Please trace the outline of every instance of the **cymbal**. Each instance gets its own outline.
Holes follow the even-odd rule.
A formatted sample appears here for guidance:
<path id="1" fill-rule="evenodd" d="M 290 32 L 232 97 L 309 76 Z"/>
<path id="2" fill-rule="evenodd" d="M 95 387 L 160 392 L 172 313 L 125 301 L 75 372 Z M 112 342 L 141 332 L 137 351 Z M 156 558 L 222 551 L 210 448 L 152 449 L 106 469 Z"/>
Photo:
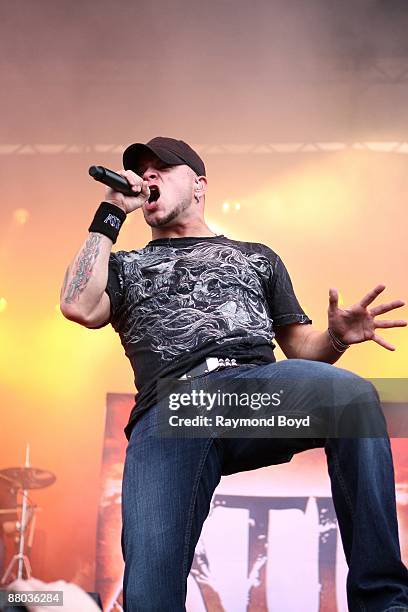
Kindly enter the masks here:
<path id="1" fill-rule="evenodd" d="M 12 467 L 0 470 L 0 477 L 4 477 L 8 480 L 14 481 L 11 486 L 17 486 L 22 489 L 37 489 L 49 486 L 55 482 L 56 476 L 51 472 L 46 470 L 30 467 Z"/>
<path id="2" fill-rule="evenodd" d="M 9 477 L 2 474 L 0 470 L 0 484 L 3 484 L 3 486 L 5 481 L 10 487 L 14 487 L 18 485 L 18 483 L 17 483 Z"/>

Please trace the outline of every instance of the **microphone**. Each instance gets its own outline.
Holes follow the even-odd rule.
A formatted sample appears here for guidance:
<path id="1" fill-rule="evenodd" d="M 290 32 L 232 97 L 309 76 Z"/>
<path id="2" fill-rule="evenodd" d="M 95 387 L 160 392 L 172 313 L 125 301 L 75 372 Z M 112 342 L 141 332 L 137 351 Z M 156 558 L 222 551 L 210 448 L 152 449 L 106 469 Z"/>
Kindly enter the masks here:
<path id="1" fill-rule="evenodd" d="M 89 168 L 89 175 L 97 181 L 102 183 L 110 187 L 115 191 L 119 192 L 125 195 L 125 196 L 136 197 L 140 195 L 141 191 L 137 192 L 133 191 L 131 186 L 127 179 L 109 169 L 102 166 L 96 166 L 94 165 Z"/>

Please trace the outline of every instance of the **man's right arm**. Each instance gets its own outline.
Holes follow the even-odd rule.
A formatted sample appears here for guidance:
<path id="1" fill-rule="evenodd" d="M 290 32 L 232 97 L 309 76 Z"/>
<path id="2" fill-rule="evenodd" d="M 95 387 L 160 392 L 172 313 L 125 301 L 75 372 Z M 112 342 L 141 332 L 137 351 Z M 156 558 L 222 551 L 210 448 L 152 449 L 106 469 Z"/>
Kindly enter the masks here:
<path id="1" fill-rule="evenodd" d="M 69 266 L 66 272 L 60 296 L 60 305 L 61 311 L 65 317 L 87 327 L 97 327 L 107 323 L 110 317 L 110 299 L 105 291 L 108 279 L 109 259 L 113 243 L 109 237 L 97 232 L 91 232 Z M 150 191 L 147 182 L 130 170 L 119 172 L 122 176 L 126 177 L 136 192 L 140 192 L 139 196 L 133 197 L 125 196 L 108 188 L 105 195 L 106 201 L 119 207 L 127 214 L 141 207 L 149 197 Z"/>
<path id="2" fill-rule="evenodd" d="M 94 327 L 102 325 L 108 321 L 110 316 L 110 301 L 108 296 L 105 292 L 108 278 L 108 262 L 113 243 L 108 237 L 98 233 L 91 232 L 69 267 L 66 272 L 60 298 L 60 307 L 63 314 L 66 318 L 88 327 Z"/>

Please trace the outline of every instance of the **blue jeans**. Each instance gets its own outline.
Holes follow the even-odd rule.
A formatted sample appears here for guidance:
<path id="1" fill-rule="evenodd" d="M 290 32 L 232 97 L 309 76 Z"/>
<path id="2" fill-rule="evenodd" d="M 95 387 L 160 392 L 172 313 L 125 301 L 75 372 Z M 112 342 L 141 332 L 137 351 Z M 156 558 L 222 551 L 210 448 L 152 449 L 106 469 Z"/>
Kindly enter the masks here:
<path id="1" fill-rule="evenodd" d="M 155 406 L 141 415 L 134 426 L 127 449 L 123 481 L 122 513 L 123 519 L 122 546 L 125 563 L 124 588 L 124 603 L 126 612 L 181 612 L 185 609 L 186 583 L 203 523 L 208 514 L 213 493 L 223 475 L 289 461 L 295 453 L 318 447 L 325 447 L 334 503 L 348 567 L 347 593 L 350 612 L 379 612 L 408 610 L 408 572 L 401 560 L 398 536 L 392 456 L 388 437 L 354 438 L 222 438 L 215 436 L 196 438 L 168 438 L 158 435 L 158 407 Z M 316 396 L 316 386 L 324 379 L 339 383 L 358 414 L 361 393 L 368 394 L 374 418 L 381 422 L 385 422 L 377 394 L 372 384 L 345 370 L 320 362 L 291 359 L 260 366 L 251 365 L 225 369 L 183 383 L 183 391 L 202 388 L 205 379 L 222 383 L 230 377 L 234 379 L 265 378 L 274 381 L 303 378 L 314 393 L 304 395 L 304 414 L 316 408 L 316 397 L 330 411 L 330 398 L 326 386 Z"/>

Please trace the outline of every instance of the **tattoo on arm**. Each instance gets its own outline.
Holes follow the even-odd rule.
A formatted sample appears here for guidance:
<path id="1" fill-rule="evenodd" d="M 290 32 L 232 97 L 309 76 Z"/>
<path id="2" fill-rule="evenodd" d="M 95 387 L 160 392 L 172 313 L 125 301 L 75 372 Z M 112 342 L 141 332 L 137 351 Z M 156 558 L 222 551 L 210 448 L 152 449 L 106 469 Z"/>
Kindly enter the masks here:
<path id="1" fill-rule="evenodd" d="M 66 270 L 62 287 L 60 294 L 60 301 L 62 301 L 65 294 L 65 292 L 68 280 L 69 274 L 69 266 Z"/>
<path id="2" fill-rule="evenodd" d="M 100 243 L 102 236 L 97 234 L 91 234 L 86 243 L 83 249 L 76 260 L 73 265 L 73 273 L 70 281 L 68 285 L 68 269 L 65 278 L 62 293 L 65 303 L 69 304 L 78 300 L 80 295 L 86 287 L 91 277 L 95 262 L 100 251 Z"/>

